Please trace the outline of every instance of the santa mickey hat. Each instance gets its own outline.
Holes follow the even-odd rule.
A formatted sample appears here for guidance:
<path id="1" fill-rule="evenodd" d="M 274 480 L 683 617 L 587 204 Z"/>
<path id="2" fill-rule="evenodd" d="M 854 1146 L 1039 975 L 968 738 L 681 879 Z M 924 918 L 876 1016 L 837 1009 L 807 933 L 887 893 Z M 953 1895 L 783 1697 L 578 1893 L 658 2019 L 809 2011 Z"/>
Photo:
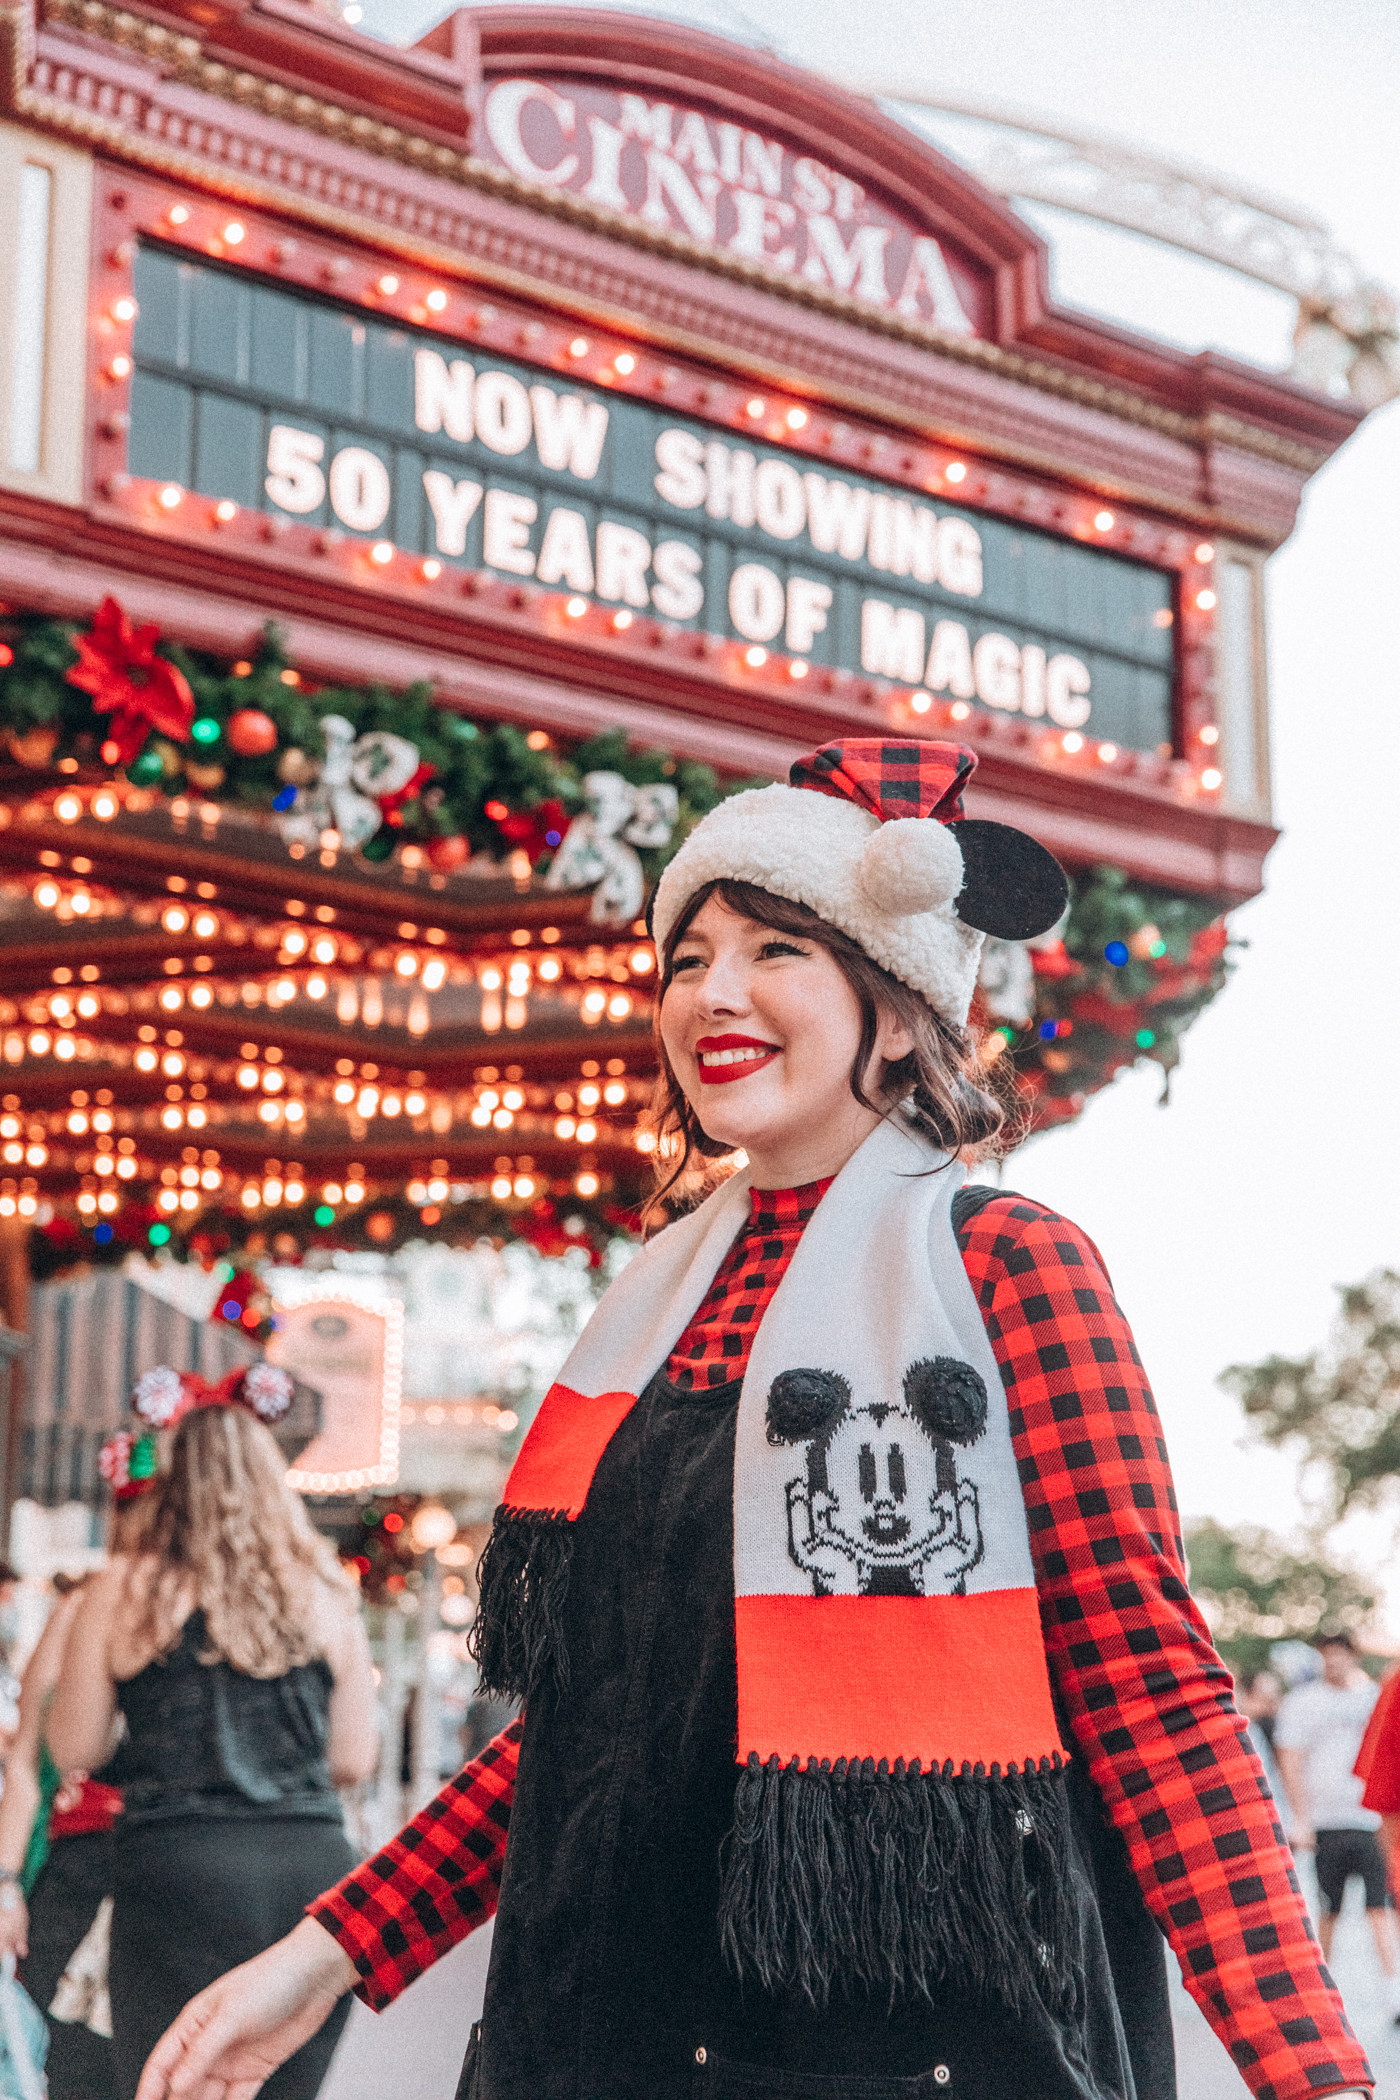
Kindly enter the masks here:
<path id="1" fill-rule="evenodd" d="M 810 908 L 852 938 L 876 963 L 923 995 L 937 1014 L 959 1027 L 966 1019 L 986 934 L 1020 942 L 1044 932 L 1061 916 L 1068 899 L 1068 879 L 1053 856 L 1022 831 L 996 822 L 964 818 L 961 796 L 977 762 L 975 753 L 955 743 L 869 739 L 827 745 L 793 763 L 789 784 L 741 792 L 720 803 L 698 823 L 660 877 L 652 907 L 654 937 L 662 948 L 695 892 L 716 879 L 741 880 Z"/>

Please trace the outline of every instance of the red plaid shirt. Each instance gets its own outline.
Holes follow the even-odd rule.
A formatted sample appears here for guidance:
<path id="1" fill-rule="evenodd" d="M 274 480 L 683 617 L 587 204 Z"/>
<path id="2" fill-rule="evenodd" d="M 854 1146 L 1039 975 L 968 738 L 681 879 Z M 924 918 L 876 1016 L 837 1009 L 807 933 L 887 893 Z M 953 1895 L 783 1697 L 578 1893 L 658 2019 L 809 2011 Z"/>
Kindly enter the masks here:
<path id="1" fill-rule="evenodd" d="M 1175 1499 L 1159 1418 L 1135 1346 L 1094 1245 L 1074 1227 L 1033 1202 L 1005 1194 L 987 1203 L 959 1232 L 965 1266 L 1005 1383 L 1026 1508 L 1049 1665 L 1076 1741 L 1127 1848 L 1142 1894 L 1178 1957 L 1185 1981 L 1258 2100 L 1313 2100 L 1372 2079 L 1319 1953 L 1261 1769 L 1243 1736 L 1229 1676 L 1189 1595 Z M 356 1963 L 359 1995 L 377 2010 L 495 1910 L 522 1724 L 514 1723 L 384 1849 L 309 1908 Z M 759 1313 L 777 1286 L 798 1234 L 784 1234 L 782 1258 L 765 1261 L 761 1299 L 746 1280 L 755 1274 L 748 1229 L 738 1240 L 696 1322 L 732 1291 Z M 740 1375 L 748 1351 L 723 1358 L 728 1377 Z M 689 1357 L 690 1330 L 672 1361 Z"/>

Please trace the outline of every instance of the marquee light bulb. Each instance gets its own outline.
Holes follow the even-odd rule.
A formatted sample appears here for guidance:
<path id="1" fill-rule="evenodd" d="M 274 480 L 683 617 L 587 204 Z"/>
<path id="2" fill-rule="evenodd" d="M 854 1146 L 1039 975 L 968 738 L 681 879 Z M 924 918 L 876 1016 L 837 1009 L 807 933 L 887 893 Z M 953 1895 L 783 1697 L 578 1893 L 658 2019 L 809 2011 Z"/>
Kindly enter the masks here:
<path id="1" fill-rule="evenodd" d="M 804 428 L 808 421 L 808 413 L 803 409 L 795 407 L 788 411 L 785 419 L 789 428 L 795 431 Z"/>
<path id="2" fill-rule="evenodd" d="M 565 608 L 568 616 L 575 619 L 582 617 L 588 609 L 587 601 L 580 597 L 573 597 L 568 600 Z"/>
<path id="3" fill-rule="evenodd" d="M 446 290 L 440 287 L 435 287 L 427 293 L 425 303 L 432 312 L 440 313 L 445 309 L 448 303 L 448 294 Z"/>
<path id="4" fill-rule="evenodd" d="M 767 661 L 767 651 L 760 646 L 754 645 L 745 652 L 745 661 L 751 668 L 761 668 Z"/>
<path id="5" fill-rule="evenodd" d="M 970 706 L 964 701 L 959 700 L 952 705 L 950 713 L 952 719 L 960 722 L 968 719 L 971 712 Z"/>
<path id="6" fill-rule="evenodd" d="M 1070 731 L 1061 738 L 1062 749 L 1066 752 L 1072 754 L 1079 752 L 1083 747 L 1084 740 L 1078 732 Z"/>
<path id="7" fill-rule="evenodd" d="M 801 659 L 792 659 L 789 664 L 789 676 L 795 680 L 802 680 L 808 675 L 809 667 L 806 661 Z"/>
<path id="8" fill-rule="evenodd" d="M 424 579 L 431 582 L 436 580 L 442 575 L 442 563 L 434 558 L 425 559 L 421 566 L 421 573 Z"/>
<path id="9" fill-rule="evenodd" d="M 967 468 L 962 461 L 953 461 L 948 464 L 944 471 L 945 478 L 948 482 L 956 484 L 960 483 L 966 478 Z"/>
<path id="10" fill-rule="evenodd" d="M 59 797 L 54 806 L 55 815 L 63 822 L 75 822 L 82 815 L 82 804 L 78 797 L 70 793 Z"/>
<path id="11" fill-rule="evenodd" d="M 112 309 L 113 316 L 118 322 L 125 323 L 132 322 L 137 317 L 138 309 L 136 301 L 129 297 L 122 297 L 115 302 Z"/>
<path id="12" fill-rule="evenodd" d="M 237 515 L 238 507 L 236 503 L 229 499 L 224 499 L 217 504 L 215 510 L 215 518 L 222 523 L 231 522 Z"/>
<path id="13" fill-rule="evenodd" d="M 1215 550 L 1213 544 L 1208 542 L 1200 542 L 1194 550 L 1194 557 L 1197 563 L 1207 565 L 1215 559 Z"/>
<path id="14" fill-rule="evenodd" d="M 573 339 L 569 345 L 569 354 L 576 359 L 581 358 L 587 355 L 590 347 L 589 340 L 581 336 Z"/>
<path id="15" fill-rule="evenodd" d="M 1206 724 L 1199 732 L 1199 739 L 1204 745 L 1213 746 L 1218 742 L 1220 733 L 1217 724 Z"/>
<path id="16" fill-rule="evenodd" d="M 177 204 L 171 208 L 168 216 L 171 223 L 177 225 L 183 225 L 188 222 L 190 215 L 189 208 L 182 204 Z"/>
<path id="17" fill-rule="evenodd" d="M 746 412 L 751 419 L 757 420 L 762 418 L 766 411 L 766 403 L 762 397 L 753 397 L 746 403 Z"/>
<path id="18" fill-rule="evenodd" d="M 1195 601 L 1197 608 L 1208 612 L 1216 606 L 1216 595 L 1214 591 L 1208 589 L 1197 592 Z"/>
<path id="19" fill-rule="evenodd" d="M 1110 742 L 1104 742 L 1099 745 L 1097 754 L 1100 761 L 1106 764 L 1111 764 L 1117 759 L 1118 753 L 1117 746 Z"/>
<path id="20" fill-rule="evenodd" d="M 231 221 L 223 228 L 223 239 L 228 246 L 235 246 L 241 244 L 245 237 L 245 228 L 240 222 Z"/>
<path id="21" fill-rule="evenodd" d="M 1223 775 L 1217 768 L 1211 767 L 1204 770 L 1201 775 L 1201 786 L 1209 791 L 1218 790 L 1223 783 Z"/>
<path id="22" fill-rule="evenodd" d="M 920 714 L 927 713 L 932 707 L 932 697 L 927 691 L 914 691 L 910 696 L 910 706 L 913 711 Z"/>
<path id="23" fill-rule="evenodd" d="M 614 359 L 614 367 L 616 371 L 624 376 L 630 375 L 635 370 L 637 361 L 631 353 L 624 352 L 617 355 Z"/>
<path id="24" fill-rule="evenodd" d="M 371 559 L 377 564 L 381 566 L 387 565 L 393 558 L 394 550 L 392 543 L 382 541 L 375 544 L 371 550 Z"/>
<path id="25" fill-rule="evenodd" d="M 624 631 L 629 628 L 633 622 L 633 615 L 630 610 L 623 608 L 614 615 L 612 623 L 614 628 L 618 631 Z"/>
<path id="26" fill-rule="evenodd" d="M 1111 531 L 1115 523 L 1115 516 L 1111 511 L 1102 510 L 1094 517 L 1094 524 L 1096 529 L 1101 532 Z"/>
<path id="27" fill-rule="evenodd" d="M 167 484 L 160 492 L 158 500 L 161 506 L 169 511 L 177 508 L 183 499 L 183 490 L 174 484 Z"/>
<path id="28" fill-rule="evenodd" d="M 385 296 L 392 296 L 398 291 L 400 279 L 392 274 L 384 274 L 378 281 L 378 291 Z"/>
<path id="29" fill-rule="evenodd" d="M 110 375 L 118 380 L 126 378 L 130 374 L 132 367 L 131 359 L 123 354 L 113 358 L 109 366 Z"/>

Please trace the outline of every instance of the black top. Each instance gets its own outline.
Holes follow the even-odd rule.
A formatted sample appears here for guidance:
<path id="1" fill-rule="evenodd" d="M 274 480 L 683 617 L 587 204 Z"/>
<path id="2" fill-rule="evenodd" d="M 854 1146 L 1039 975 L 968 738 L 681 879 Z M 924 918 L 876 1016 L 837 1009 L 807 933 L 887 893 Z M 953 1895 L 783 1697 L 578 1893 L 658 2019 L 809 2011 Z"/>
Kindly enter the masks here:
<path id="1" fill-rule="evenodd" d="M 1084 1991 L 1074 2017 L 1060 2025 L 1043 2009 L 1024 2018 L 952 1995 L 887 2004 L 840 1994 L 820 2013 L 799 1997 L 740 1988 L 722 1960 L 717 1927 L 721 1848 L 734 1816 L 737 1726 L 732 1503 L 738 1384 L 682 1392 L 658 1374 L 607 1446 L 576 1527 L 564 1623 L 570 1675 L 564 1691 L 532 1697 L 516 1782 L 477 2061 L 467 2089 L 479 2100 L 907 2100 L 1134 2100 L 1167 2100 L 1175 2091 L 1161 1945 L 1089 1780 L 1076 1760 L 1069 1773 L 1072 1873 L 1083 1926 Z"/>
<path id="2" fill-rule="evenodd" d="M 322 1657 L 295 1667 L 280 1677 L 262 1680 L 240 1673 L 224 1660 L 201 1661 L 207 1641 L 203 1611 L 196 1609 L 184 1623 L 177 1648 L 116 1687 L 128 1734 L 120 1756 L 125 1808 L 118 1829 L 181 1817 L 309 1817 L 340 1821 L 342 1808 L 331 1781 L 327 1757 L 332 1670 Z"/>

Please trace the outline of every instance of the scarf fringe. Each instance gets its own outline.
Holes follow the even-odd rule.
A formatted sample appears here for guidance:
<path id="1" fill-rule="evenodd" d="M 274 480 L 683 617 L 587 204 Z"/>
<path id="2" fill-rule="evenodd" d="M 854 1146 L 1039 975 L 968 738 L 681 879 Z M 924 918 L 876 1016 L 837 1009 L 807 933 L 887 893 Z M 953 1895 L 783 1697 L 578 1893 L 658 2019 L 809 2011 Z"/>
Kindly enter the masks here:
<path id="1" fill-rule="evenodd" d="M 481 1689 L 492 1697 L 530 1699 L 548 1683 L 561 1692 L 568 1683 L 568 1657 L 563 1632 L 563 1615 L 572 1562 L 573 1526 L 563 1512 L 516 1511 L 504 1506 L 497 1511 L 492 1532 L 478 1565 L 479 1608 L 468 1637 L 470 1651 L 478 1664 Z"/>
<path id="2" fill-rule="evenodd" d="M 751 1977 L 769 1994 L 796 1988 L 816 2008 L 827 2005 L 833 1986 L 895 1998 L 914 1994 L 931 2000 L 940 1984 L 1023 2013 L 1035 1997 L 1061 2017 L 1075 2008 L 1081 1962 L 1079 1925 L 1068 1842 L 1068 1807 L 1060 1759 L 1018 1772 L 947 1764 L 925 1776 L 918 1763 L 861 1761 L 761 1762 L 754 1753 L 737 1782 L 734 1826 L 725 1847 L 719 1921 L 725 1958 L 741 1982 Z"/>

